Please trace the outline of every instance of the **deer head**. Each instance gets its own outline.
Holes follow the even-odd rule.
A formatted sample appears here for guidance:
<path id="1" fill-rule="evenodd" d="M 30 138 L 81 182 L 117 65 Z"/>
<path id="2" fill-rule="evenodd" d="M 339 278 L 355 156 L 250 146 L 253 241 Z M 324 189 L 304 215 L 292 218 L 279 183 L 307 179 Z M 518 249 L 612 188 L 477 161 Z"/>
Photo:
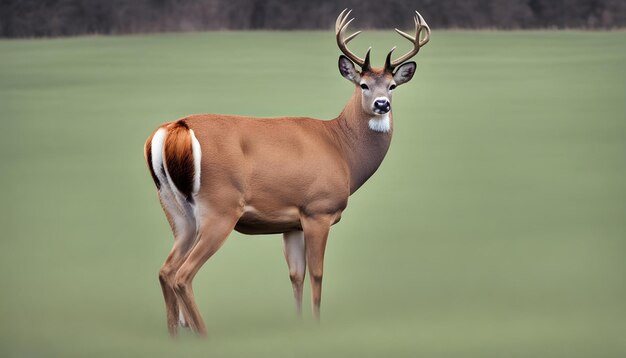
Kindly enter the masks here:
<path id="1" fill-rule="evenodd" d="M 350 81 L 361 89 L 362 108 L 365 113 L 371 116 L 383 116 L 391 111 L 391 99 L 394 88 L 411 80 L 416 70 L 416 62 L 405 62 L 416 55 L 421 47 L 429 41 L 431 30 L 417 10 L 414 17 L 415 27 L 415 37 L 396 29 L 399 34 L 413 43 L 413 49 L 409 52 L 395 60 L 391 58 L 394 48 L 387 55 L 384 68 L 371 68 L 370 63 L 370 48 L 363 59 L 357 56 L 347 48 L 347 44 L 361 32 L 360 30 L 345 38 L 344 33 L 348 26 L 355 18 L 347 20 L 351 12 L 346 9 L 339 16 L 336 21 L 335 33 L 338 46 L 343 53 L 339 58 L 339 69 L 342 76 Z M 360 72 L 355 68 L 355 64 L 360 67 Z"/>

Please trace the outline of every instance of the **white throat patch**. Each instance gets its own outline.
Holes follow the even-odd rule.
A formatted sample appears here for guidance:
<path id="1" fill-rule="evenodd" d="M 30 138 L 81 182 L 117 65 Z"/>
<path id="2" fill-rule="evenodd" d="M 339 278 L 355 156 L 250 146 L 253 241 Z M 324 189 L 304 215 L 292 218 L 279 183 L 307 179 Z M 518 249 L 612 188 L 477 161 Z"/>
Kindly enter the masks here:
<path id="1" fill-rule="evenodd" d="M 389 117 L 389 113 L 380 116 L 376 116 L 371 118 L 368 123 L 370 129 L 374 131 L 379 132 L 385 133 L 390 131 L 391 127 L 390 119 Z"/>

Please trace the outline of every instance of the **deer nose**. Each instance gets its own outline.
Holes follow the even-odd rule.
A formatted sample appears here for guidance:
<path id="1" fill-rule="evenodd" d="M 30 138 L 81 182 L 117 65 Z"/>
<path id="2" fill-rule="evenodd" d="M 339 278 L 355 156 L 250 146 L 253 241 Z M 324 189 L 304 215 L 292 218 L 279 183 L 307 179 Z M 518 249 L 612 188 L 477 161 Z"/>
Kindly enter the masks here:
<path id="1" fill-rule="evenodd" d="M 386 99 L 376 99 L 374 103 L 374 111 L 381 114 L 386 113 L 390 111 L 390 102 Z"/>

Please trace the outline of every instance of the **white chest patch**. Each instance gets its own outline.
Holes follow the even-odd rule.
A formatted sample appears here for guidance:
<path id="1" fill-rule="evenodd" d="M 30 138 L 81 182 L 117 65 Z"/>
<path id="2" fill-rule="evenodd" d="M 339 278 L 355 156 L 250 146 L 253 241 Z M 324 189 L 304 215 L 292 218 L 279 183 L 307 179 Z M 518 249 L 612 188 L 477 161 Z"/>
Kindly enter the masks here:
<path id="1" fill-rule="evenodd" d="M 391 127 L 390 119 L 388 113 L 383 115 L 374 117 L 371 118 L 368 123 L 370 129 L 374 131 L 379 132 L 385 133 L 390 131 Z"/>

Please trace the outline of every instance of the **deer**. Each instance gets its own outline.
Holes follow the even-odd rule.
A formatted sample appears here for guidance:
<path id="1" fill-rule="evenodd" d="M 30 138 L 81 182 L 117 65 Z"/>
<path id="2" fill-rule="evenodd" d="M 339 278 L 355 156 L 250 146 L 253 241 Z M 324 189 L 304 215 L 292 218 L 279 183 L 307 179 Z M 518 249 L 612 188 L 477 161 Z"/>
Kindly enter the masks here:
<path id="1" fill-rule="evenodd" d="M 233 230 L 249 235 L 268 234 L 282 234 L 284 252 L 298 315 L 302 316 L 302 294 L 307 266 L 311 287 L 312 314 L 319 322 L 325 247 L 331 226 L 339 221 L 351 195 L 365 183 L 380 166 L 390 146 L 393 132 L 391 101 L 394 88 L 412 80 L 417 64 L 409 60 L 429 41 L 431 30 L 417 10 L 414 17 L 415 32 L 413 36 L 397 29 L 394 30 L 412 43 L 412 50 L 396 59 L 392 59 L 393 47 L 388 54 L 383 68 L 372 68 L 370 64 L 370 46 L 364 58 L 359 57 L 346 47 L 361 31 L 345 36 L 345 31 L 354 18 L 348 19 L 352 11 L 340 12 L 335 24 L 336 41 L 341 53 L 338 61 L 339 73 L 356 87 L 340 115 L 331 120 L 297 117 L 262 118 L 215 114 L 191 115 L 159 126 L 148 138 L 144 147 L 144 156 L 156 188 L 159 200 L 174 236 L 174 244 L 158 274 L 166 308 L 167 327 L 170 335 L 176 338 L 179 326 L 189 328 L 199 336 L 207 336 L 207 329 L 195 301 L 192 281 L 203 264 L 217 252 Z"/>

